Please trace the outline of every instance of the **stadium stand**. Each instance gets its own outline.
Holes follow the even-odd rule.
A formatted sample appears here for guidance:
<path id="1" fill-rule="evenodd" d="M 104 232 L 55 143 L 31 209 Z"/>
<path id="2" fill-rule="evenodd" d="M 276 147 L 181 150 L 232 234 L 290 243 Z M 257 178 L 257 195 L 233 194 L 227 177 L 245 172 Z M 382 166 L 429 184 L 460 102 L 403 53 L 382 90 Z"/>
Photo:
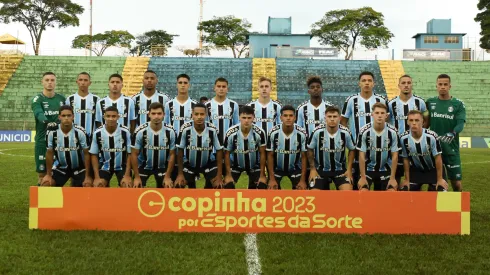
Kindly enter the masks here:
<path id="1" fill-rule="evenodd" d="M 306 81 L 308 77 L 315 75 L 320 76 L 323 82 L 324 96 L 327 100 L 339 106 L 342 106 L 346 98 L 351 95 L 359 92 L 358 81 L 359 74 L 363 71 L 371 71 L 375 75 L 376 83 L 374 90 L 375 93 L 386 95 L 386 92 L 378 63 L 377 61 L 354 61 L 332 60 L 296 59 L 276 59 L 277 72 L 278 94 L 278 100 L 285 104 L 291 104 L 296 107 L 307 99 L 307 94 Z"/>
<path id="2" fill-rule="evenodd" d="M 98 95 L 103 96 L 107 95 L 108 91 L 108 76 L 113 73 L 121 73 L 127 57 L 79 57 L 25 56 L 22 62 L 13 75 L 0 98 L 0 130 L 12 130 L 33 129 L 34 121 L 30 105 L 30 101 L 34 95 L 42 91 L 41 78 L 43 73 L 47 71 L 53 71 L 57 76 L 57 84 L 56 91 L 66 96 L 71 94 L 77 91 L 76 78 L 81 71 L 85 71 L 91 74 L 92 80 L 90 91 Z"/>
<path id="3" fill-rule="evenodd" d="M 252 99 L 254 100 L 259 97 L 259 85 L 258 80 L 262 77 L 266 77 L 272 80 L 272 85 L 271 98 L 277 101 L 277 82 L 276 73 L 277 71 L 276 66 L 276 62 L 274 58 L 254 58 L 253 61 L 252 87 Z"/>
<path id="4" fill-rule="evenodd" d="M 490 66 L 488 62 L 440 62 L 418 61 L 414 62 L 404 61 L 403 65 L 405 72 L 413 77 L 414 93 L 421 97 L 426 98 L 437 96 L 436 85 L 437 76 L 442 73 L 450 74 L 452 84 L 451 95 L 461 100 L 465 103 L 467 116 L 466 124 L 462 136 L 484 137 L 490 135 L 490 123 L 488 119 L 490 116 L 489 102 L 490 94 Z"/>
<path id="5" fill-rule="evenodd" d="M 144 72 L 147 70 L 150 59 L 149 57 L 127 57 L 124 67 L 122 75 L 124 80 L 124 85 L 122 93 L 128 96 L 133 95 L 141 91 L 143 85 L 142 81 L 143 81 Z"/>
<path id="6" fill-rule="evenodd" d="M 399 78 L 405 74 L 403 66 L 401 61 L 397 60 L 380 60 L 379 63 L 380 70 L 382 75 L 388 99 L 392 99 L 399 94 L 399 87 L 398 89 Z"/>
<path id="7" fill-rule="evenodd" d="M 176 95 L 176 76 L 183 73 L 188 74 L 191 78 L 190 97 L 197 100 L 203 96 L 210 98 L 214 97 L 214 82 L 217 77 L 225 77 L 229 82 L 229 97 L 240 104 L 244 104 L 252 100 L 252 59 L 209 58 L 170 58 L 154 57 L 150 59 L 149 69 L 157 72 L 159 79 L 157 89 L 168 94 L 172 97 Z"/>
<path id="8" fill-rule="evenodd" d="M 23 57 L 22 55 L 0 55 L 0 95 L 1 95 L 5 88 L 8 82 L 22 61 Z"/>

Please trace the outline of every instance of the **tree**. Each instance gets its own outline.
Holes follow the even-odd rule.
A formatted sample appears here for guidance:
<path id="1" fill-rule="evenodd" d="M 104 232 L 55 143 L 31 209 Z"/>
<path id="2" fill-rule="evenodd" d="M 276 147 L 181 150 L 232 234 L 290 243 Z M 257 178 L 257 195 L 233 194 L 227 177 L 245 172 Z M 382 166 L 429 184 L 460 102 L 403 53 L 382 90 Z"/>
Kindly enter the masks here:
<path id="1" fill-rule="evenodd" d="M 98 56 L 102 56 L 109 47 L 113 47 L 130 48 L 131 42 L 135 39 L 133 35 L 126 31 L 122 30 L 114 30 L 110 31 L 107 31 L 103 33 L 99 33 L 92 36 L 92 51 Z M 90 35 L 78 35 L 72 42 L 72 48 L 90 49 Z"/>
<path id="2" fill-rule="evenodd" d="M 68 0 L 0 0 L 0 4 L 4 4 L 0 9 L 0 23 L 8 24 L 12 22 L 16 22 L 24 24 L 27 28 L 29 30 L 35 55 L 39 54 L 40 43 L 43 32 L 45 31 L 47 27 L 54 27 L 63 28 L 71 26 L 79 26 L 79 20 L 78 15 L 82 14 L 84 10 L 83 7 Z"/>
<path id="3" fill-rule="evenodd" d="M 210 55 L 210 53 L 211 47 L 207 46 L 205 46 L 201 49 L 197 48 L 195 48 L 177 47 L 177 49 L 185 55 L 189 57 L 196 57 L 206 55 Z"/>
<path id="4" fill-rule="evenodd" d="M 173 38 L 179 35 L 168 34 L 165 30 L 151 30 L 137 37 L 136 46 L 132 48 L 130 52 L 134 55 L 138 56 L 145 55 L 151 55 L 151 49 L 152 45 L 157 45 L 163 48 L 163 51 L 159 55 L 165 56 L 167 54 L 168 48 L 170 48 L 173 42 Z"/>
<path id="5" fill-rule="evenodd" d="M 383 14 L 374 10 L 370 7 L 364 7 L 359 9 L 352 9 L 335 10 L 327 12 L 321 20 L 312 25 L 311 34 L 319 39 L 320 44 L 332 46 L 344 51 L 346 60 L 352 59 L 355 48 L 358 43 L 368 49 L 373 49 L 381 46 L 386 47 L 394 36 L 384 25 L 384 18 Z"/>
<path id="6" fill-rule="evenodd" d="M 240 19 L 233 16 L 225 16 L 223 17 L 213 17 L 213 19 L 201 22 L 198 27 L 198 31 L 203 31 L 204 33 L 202 38 L 204 42 L 208 43 L 215 48 L 219 50 L 224 50 L 231 49 L 233 53 L 234 58 L 240 58 L 248 49 L 249 42 L 246 37 L 252 25 L 245 19 Z"/>
<path id="7" fill-rule="evenodd" d="M 481 12 L 477 14 L 477 15 L 474 20 L 477 22 L 480 22 L 481 30 L 480 35 L 483 35 L 480 39 L 480 46 L 481 48 L 489 50 L 490 48 L 490 0 L 480 0 L 477 6 L 478 8 Z"/>

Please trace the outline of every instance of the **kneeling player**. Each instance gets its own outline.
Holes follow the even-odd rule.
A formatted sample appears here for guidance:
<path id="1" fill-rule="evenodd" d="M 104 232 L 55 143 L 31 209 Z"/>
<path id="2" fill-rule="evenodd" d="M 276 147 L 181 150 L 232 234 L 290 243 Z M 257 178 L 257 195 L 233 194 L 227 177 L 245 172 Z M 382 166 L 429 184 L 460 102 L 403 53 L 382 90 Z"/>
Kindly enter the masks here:
<path id="1" fill-rule="evenodd" d="M 292 106 L 288 105 L 281 108 L 281 119 L 282 123 L 274 126 L 269 134 L 267 145 L 267 166 L 269 174 L 269 178 L 268 189 L 281 189 L 280 184 L 283 177 L 287 177 L 291 180 L 293 189 L 299 189 L 303 190 L 307 189 L 306 182 L 307 159 L 306 152 L 306 131 L 295 123 L 296 117 L 295 110 Z"/>
<path id="2" fill-rule="evenodd" d="M 387 107 L 386 105 L 378 102 L 373 105 L 372 112 L 373 122 L 368 124 L 361 129 L 358 139 L 357 148 L 359 152 L 360 179 L 358 183 L 359 190 L 364 191 L 368 191 L 374 182 L 374 190 L 379 191 L 385 190 L 392 191 L 396 191 L 397 187 L 397 183 L 395 177 L 398 160 L 398 153 L 399 149 L 398 142 L 398 136 L 396 130 L 385 122 L 388 116 Z"/>
<path id="3" fill-rule="evenodd" d="M 310 173 L 309 180 L 311 189 L 329 190 L 330 183 L 333 182 L 338 190 L 352 190 L 352 165 L 354 160 L 356 148 L 352 139 L 350 131 L 346 127 L 339 125 L 340 121 L 340 110 L 336 107 L 330 106 L 325 109 L 325 125 L 321 125 L 314 130 L 308 144 L 308 159 L 310 167 Z M 348 164 L 346 169 L 346 163 L 345 152 L 346 148 L 349 149 Z"/>
<path id="4" fill-rule="evenodd" d="M 225 136 L 224 149 L 224 154 L 226 170 L 226 175 L 224 180 L 225 184 L 224 189 L 235 189 L 235 184 L 239 179 L 242 172 L 247 172 L 249 179 L 249 189 L 267 189 L 265 172 L 266 156 L 266 136 L 264 131 L 259 127 L 254 125 L 254 109 L 250 106 L 243 106 L 239 111 L 239 118 L 240 124 L 232 127 L 228 130 Z"/>
<path id="5" fill-rule="evenodd" d="M 206 180 L 205 189 L 218 188 L 223 187 L 222 170 L 223 165 L 216 165 L 223 162 L 223 156 L 222 147 L 218 138 L 218 131 L 216 127 L 210 123 L 206 122 L 207 110 L 206 106 L 201 103 L 196 103 L 192 110 L 192 117 L 193 121 L 182 125 L 178 138 L 177 145 L 178 149 L 178 175 L 175 184 L 175 188 L 182 188 L 186 185 L 190 188 L 196 188 L 196 183 L 195 178 L 199 173 L 203 173 Z"/>
<path id="6" fill-rule="evenodd" d="M 83 128 L 73 124 L 74 116 L 73 109 L 67 105 L 63 105 L 59 110 L 59 115 L 60 125 L 48 132 L 46 161 L 47 167 L 47 173 L 42 182 L 42 186 L 53 186 L 60 187 L 64 186 L 68 179 L 72 178 L 72 187 L 91 186 L 92 182 L 87 168 L 90 167 L 90 157 L 87 142 L 87 136 Z M 55 155 L 56 161 L 53 165 Z"/>
<path id="7" fill-rule="evenodd" d="M 118 108 L 111 106 L 105 109 L 104 118 L 105 124 L 98 128 L 93 135 L 90 150 L 92 166 L 94 171 L 94 187 L 108 187 L 113 175 L 116 174 L 117 179 L 120 187 L 131 187 L 131 164 L 130 160 L 131 146 L 131 136 L 128 128 L 118 124 L 119 115 Z M 99 154 L 102 165 L 99 169 Z"/>
<path id="8" fill-rule="evenodd" d="M 162 104 L 158 102 L 150 103 L 149 110 L 149 116 L 150 122 L 141 125 L 136 131 L 133 137 L 131 157 L 133 169 L 135 176 L 133 184 L 134 187 L 146 187 L 146 182 L 152 174 L 155 178 L 157 188 L 162 188 L 164 183 L 166 188 L 171 188 L 173 184 L 171 179 L 171 175 L 175 164 L 175 146 L 176 136 L 175 132 L 171 126 L 162 124 L 164 116 L 164 108 Z"/>
<path id="9" fill-rule="evenodd" d="M 441 154 L 442 150 L 437 135 L 432 131 L 423 128 L 423 114 L 419 111 L 413 110 L 408 113 L 408 124 L 411 130 L 404 133 L 400 138 L 402 151 L 401 155 L 403 159 L 404 163 L 405 179 L 401 185 L 401 190 L 408 191 L 419 191 L 424 183 L 429 185 L 428 191 L 444 191 L 448 189 L 448 185 L 443 176 L 444 172 Z"/>

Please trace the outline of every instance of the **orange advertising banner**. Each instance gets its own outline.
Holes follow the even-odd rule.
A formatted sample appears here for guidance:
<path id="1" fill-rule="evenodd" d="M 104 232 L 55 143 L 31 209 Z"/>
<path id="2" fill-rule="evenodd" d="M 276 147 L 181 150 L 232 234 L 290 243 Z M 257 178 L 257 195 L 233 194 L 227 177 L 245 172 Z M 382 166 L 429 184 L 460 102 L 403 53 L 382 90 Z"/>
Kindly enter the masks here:
<path id="1" fill-rule="evenodd" d="M 470 193 L 446 192 L 393 192 L 319 191 L 257 190 L 207 190 L 165 189 L 74 188 L 30 187 L 29 229 L 63 230 L 153 231 L 170 232 L 292 232 L 351 233 L 420 234 L 470 234 Z"/>

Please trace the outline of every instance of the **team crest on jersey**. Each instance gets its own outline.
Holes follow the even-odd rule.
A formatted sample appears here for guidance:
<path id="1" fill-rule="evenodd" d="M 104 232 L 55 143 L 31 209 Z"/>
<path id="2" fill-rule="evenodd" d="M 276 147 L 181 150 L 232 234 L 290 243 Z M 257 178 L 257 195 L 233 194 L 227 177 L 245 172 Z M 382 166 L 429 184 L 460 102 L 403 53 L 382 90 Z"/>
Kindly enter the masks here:
<path id="1" fill-rule="evenodd" d="M 74 138 L 74 142 L 75 144 L 78 143 L 78 139 L 76 138 Z"/>
<path id="2" fill-rule="evenodd" d="M 60 106 L 63 106 L 64 104 L 64 102 L 60 101 Z"/>
<path id="3" fill-rule="evenodd" d="M 448 112 L 453 112 L 454 110 L 455 109 L 451 106 L 448 107 Z"/>
<path id="4" fill-rule="evenodd" d="M 276 115 L 276 111 L 273 109 L 271 109 L 270 114 L 271 116 L 275 116 Z"/>
<path id="5" fill-rule="evenodd" d="M 344 145 L 344 141 L 340 139 L 339 142 L 340 147 L 343 147 Z"/>
<path id="6" fill-rule="evenodd" d="M 298 146 L 299 144 L 300 143 L 296 140 L 294 143 L 295 146 Z"/>
<path id="7" fill-rule="evenodd" d="M 386 143 L 388 143 L 389 144 L 391 140 L 389 139 L 391 138 L 386 138 Z"/>
<path id="8" fill-rule="evenodd" d="M 431 105 L 431 110 L 435 110 L 436 108 L 436 106 L 435 105 Z"/>

